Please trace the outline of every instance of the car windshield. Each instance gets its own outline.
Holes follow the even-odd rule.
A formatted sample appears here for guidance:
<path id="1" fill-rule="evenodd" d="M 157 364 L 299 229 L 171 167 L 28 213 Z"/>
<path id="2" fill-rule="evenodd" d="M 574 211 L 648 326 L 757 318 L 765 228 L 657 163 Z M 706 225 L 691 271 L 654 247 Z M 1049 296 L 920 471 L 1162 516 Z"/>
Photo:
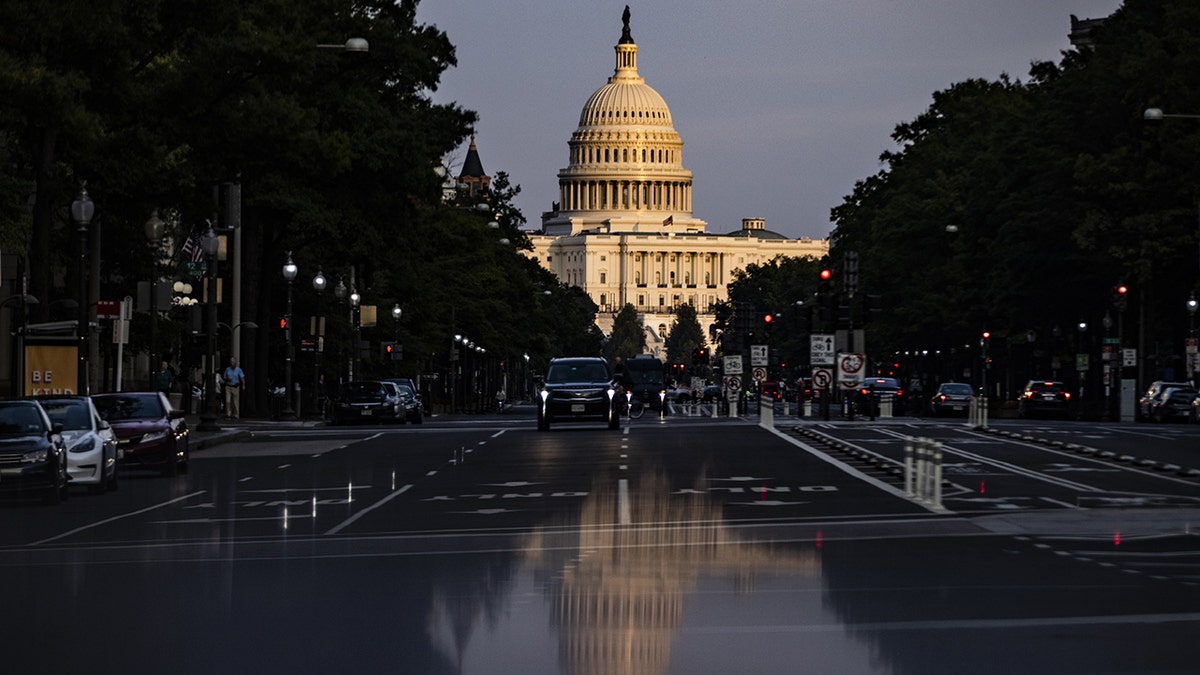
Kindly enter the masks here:
<path id="1" fill-rule="evenodd" d="M 98 397 L 93 400 L 102 419 L 110 421 L 137 419 L 148 419 L 161 418 L 165 414 L 161 399 L 157 395 L 151 394 L 139 395 L 107 396 Z"/>
<path id="2" fill-rule="evenodd" d="M 14 404 L 0 406 L 0 435 L 20 435 L 45 432 L 44 422 L 36 407 L 31 404 Z"/>
<path id="3" fill-rule="evenodd" d="M 345 393 L 349 396 L 378 396 L 385 395 L 384 386 L 379 382 L 369 382 L 359 381 L 347 383 L 345 387 Z"/>
<path id="4" fill-rule="evenodd" d="M 592 382 L 607 381 L 609 377 L 607 369 L 602 363 L 558 363 L 551 365 L 545 381 L 558 383 L 567 382 Z"/>
<path id="5" fill-rule="evenodd" d="M 964 395 L 969 396 L 973 393 L 970 385 L 962 383 L 954 383 L 950 384 L 945 384 L 941 386 L 941 393 L 949 395 Z"/>
<path id="6" fill-rule="evenodd" d="M 401 397 L 415 398 L 415 392 L 407 385 L 400 383 L 396 383 L 395 386 Z"/>
<path id="7" fill-rule="evenodd" d="M 62 425 L 63 429 L 67 431 L 78 430 L 90 430 L 92 426 L 90 418 L 90 411 L 87 405 L 81 401 L 67 401 L 43 401 L 41 405 L 53 423 Z"/>

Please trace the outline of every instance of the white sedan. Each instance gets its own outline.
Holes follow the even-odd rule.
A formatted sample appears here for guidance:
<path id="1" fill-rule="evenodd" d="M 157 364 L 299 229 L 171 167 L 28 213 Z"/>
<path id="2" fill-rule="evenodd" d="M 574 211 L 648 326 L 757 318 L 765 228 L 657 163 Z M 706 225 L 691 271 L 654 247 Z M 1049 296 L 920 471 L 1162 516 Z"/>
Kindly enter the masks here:
<path id="1" fill-rule="evenodd" d="M 62 424 L 62 433 L 67 450 L 69 485 L 88 485 L 94 493 L 98 494 L 117 489 L 118 482 L 118 446 L 116 437 L 107 421 L 102 420 L 90 398 L 79 396 L 54 396 L 38 399 L 54 425 Z"/>

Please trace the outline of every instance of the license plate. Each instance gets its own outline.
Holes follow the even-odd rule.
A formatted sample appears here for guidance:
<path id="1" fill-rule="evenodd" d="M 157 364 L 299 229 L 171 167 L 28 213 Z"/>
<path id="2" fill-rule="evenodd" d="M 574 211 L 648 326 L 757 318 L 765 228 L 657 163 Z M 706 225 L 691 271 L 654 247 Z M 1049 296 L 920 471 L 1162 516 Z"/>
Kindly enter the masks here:
<path id="1" fill-rule="evenodd" d="M 1043 394 L 1042 397 L 1045 400 L 1054 400 L 1056 396 L 1055 394 L 1051 394 L 1047 393 L 1048 394 Z"/>
<path id="2" fill-rule="evenodd" d="M 372 411 L 368 409 L 364 409 L 360 412 L 362 416 L 370 416 L 372 413 Z"/>
<path id="3" fill-rule="evenodd" d="M 956 405 L 952 406 L 952 409 L 957 411 L 959 410 L 963 410 L 965 406 L 959 405 Z"/>
<path id="4" fill-rule="evenodd" d="M 585 409 L 584 404 L 577 403 L 571 405 L 571 412 L 576 413 L 583 413 Z"/>

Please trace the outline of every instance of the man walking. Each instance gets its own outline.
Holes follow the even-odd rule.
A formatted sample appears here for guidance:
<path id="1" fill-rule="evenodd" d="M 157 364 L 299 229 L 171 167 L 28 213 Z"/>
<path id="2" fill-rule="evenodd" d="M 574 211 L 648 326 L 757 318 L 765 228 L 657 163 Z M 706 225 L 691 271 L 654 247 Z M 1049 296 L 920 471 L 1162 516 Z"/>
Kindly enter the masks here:
<path id="1" fill-rule="evenodd" d="M 240 418 L 240 393 L 245 387 L 245 375 L 242 369 L 238 366 L 236 358 L 231 357 L 228 366 L 223 370 L 222 379 L 224 387 L 226 413 L 229 418 L 234 419 Z"/>

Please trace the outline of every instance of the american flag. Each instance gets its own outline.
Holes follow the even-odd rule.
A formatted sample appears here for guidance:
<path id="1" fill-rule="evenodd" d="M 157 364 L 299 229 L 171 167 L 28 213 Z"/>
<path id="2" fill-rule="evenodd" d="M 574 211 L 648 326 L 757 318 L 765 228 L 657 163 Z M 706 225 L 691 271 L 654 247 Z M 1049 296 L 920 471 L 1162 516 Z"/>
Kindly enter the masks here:
<path id="1" fill-rule="evenodd" d="M 201 238 L 199 234 L 193 233 L 187 238 L 182 247 L 182 254 L 185 260 L 192 262 L 202 262 L 205 258 L 205 254 L 203 250 Z"/>
<path id="2" fill-rule="evenodd" d="M 673 213 L 661 222 L 664 227 L 669 226 L 673 224 Z"/>

